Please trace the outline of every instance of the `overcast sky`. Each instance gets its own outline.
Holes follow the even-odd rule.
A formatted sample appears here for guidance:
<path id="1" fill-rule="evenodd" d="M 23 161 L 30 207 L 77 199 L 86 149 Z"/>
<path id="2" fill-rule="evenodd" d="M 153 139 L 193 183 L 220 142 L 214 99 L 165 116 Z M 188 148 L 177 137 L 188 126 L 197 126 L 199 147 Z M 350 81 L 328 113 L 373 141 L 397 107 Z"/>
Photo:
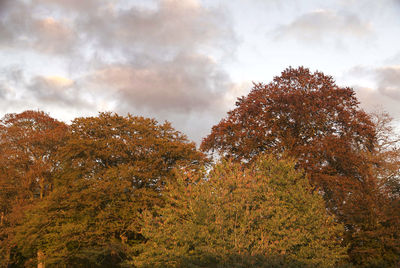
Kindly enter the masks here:
<path id="1" fill-rule="evenodd" d="M 396 119 L 400 119 L 400 0 L 346 0 L 327 1 L 232 0 L 0 0 L 0 117 L 7 113 L 17 113 L 29 109 L 42 110 L 54 117 L 66 122 L 80 116 L 95 116 L 100 111 L 113 111 L 124 115 L 128 113 L 156 118 L 160 122 L 167 120 L 197 143 L 210 132 L 211 126 L 217 123 L 234 105 L 236 98 L 249 93 L 252 82 L 269 82 L 287 67 L 305 66 L 313 71 L 318 70 L 334 77 L 338 85 L 354 87 L 363 108 L 368 111 L 386 110 Z"/>

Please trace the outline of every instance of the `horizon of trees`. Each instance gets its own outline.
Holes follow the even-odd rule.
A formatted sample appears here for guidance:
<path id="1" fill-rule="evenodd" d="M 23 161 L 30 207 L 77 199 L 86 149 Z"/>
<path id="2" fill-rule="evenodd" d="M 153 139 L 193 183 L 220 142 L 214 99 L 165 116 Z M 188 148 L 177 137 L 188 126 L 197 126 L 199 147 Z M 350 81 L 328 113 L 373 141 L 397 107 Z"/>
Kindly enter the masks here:
<path id="1" fill-rule="evenodd" d="M 398 134 L 394 132 L 388 114 L 369 114 L 362 110 L 352 88 L 337 86 L 332 77 L 301 67 L 295 69 L 290 67 L 268 84 L 255 84 L 249 95 L 239 98 L 234 109 L 214 127 L 198 148 L 168 122 L 161 124 L 154 119 L 111 113 L 99 113 L 97 117 L 75 118 L 70 125 L 59 121 L 40 111 L 27 111 L 17 114 L 7 114 L 0 121 L 0 267 L 33 267 L 41 264 L 50 267 L 350 267 L 398 267 L 400 261 L 400 154 Z"/>

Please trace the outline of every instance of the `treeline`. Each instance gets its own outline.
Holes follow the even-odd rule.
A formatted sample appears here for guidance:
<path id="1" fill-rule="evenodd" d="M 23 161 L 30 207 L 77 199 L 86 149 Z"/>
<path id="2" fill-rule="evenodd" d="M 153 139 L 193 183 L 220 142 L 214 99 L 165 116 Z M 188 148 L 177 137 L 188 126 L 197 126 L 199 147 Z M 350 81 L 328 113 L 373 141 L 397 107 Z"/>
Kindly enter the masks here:
<path id="1" fill-rule="evenodd" d="M 198 149 L 181 133 L 173 129 L 168 122 L 161 124 L 152 119 L 101 112 L 97 117 L 77 118 L 67 125 L 40 111 L 26 111 L 21 114 L 6 114 L 0 122 L 0 266 L 5 267 L 31 267 L 45 265 L 49 267 L 397 267 L 400 263 L 400 153 L 397 136 L 393 131 L 390 118 L 386 114 L 370 115 L 360 109 L 353 90 L 336 86 L 332 77 L 300 67 L 296 69 L 288 68 L 268 84 L 255 84 L 248 96 L 239 98 L 234 109 L 214 127 Z"/>

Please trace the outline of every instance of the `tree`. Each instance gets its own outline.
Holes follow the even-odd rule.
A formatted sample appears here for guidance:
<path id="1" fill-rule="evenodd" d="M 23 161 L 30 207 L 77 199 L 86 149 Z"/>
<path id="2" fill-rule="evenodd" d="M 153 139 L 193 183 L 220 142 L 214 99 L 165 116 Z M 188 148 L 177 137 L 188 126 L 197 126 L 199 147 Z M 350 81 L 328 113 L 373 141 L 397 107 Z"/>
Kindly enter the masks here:
<path id="1" fill-rule="evenodd" d="M 342 247 L 340 238 L 344 227 L 337 223 L 333 216 L 328 215 L 322 196 L 312 191 L 307 179 L 304 174 L 294 169 L 294 162 L 284 160 L 278 161 L 268 156 L 261 156 L 244 170 L 240 164 L 226 161 L 217 164 L 205 179 L 205 174 L 181 173 L 176 182 L 169 183 L 165 192 L 166 204 L 154 211 L 145 214 L 142 232 L 148 239 L 143 253 L 135 260 L 134 265 L 140 267 L 302 267 L 330 267 L 340 262 L 345 257 L 346 249 Z"/>
<path id="2" fill-rule="evenodd" d="M 52 118 L 43 112 L 37 111 L 26 111 L 19 114 L 7 114 L 0 122 L 0 151 L 2 174 L 3 181 L 1 185 L 6 189 L 13 189 L 18 188 L 18 199 L 28 199 L 32 200 L 37 195 L 40 199 L 51 190 L 51 173 L 54 169 L 55 164 L 53 154 L 59 147 L 65 138 L 67 131 L 67 125 Z M 6 212 L 4 207 L 2 211 Z"/>
<path id="3" fill-rule="evenodd" d="M 63 143 L 67 133 L 67 125 L 54 119 L 45 113 L 40 111 L 26 111 L 19 114 L 7 114 L 0 121 L 0 212 L 1 216 L 0 229 L 0 244 L 1 252 L 4 262 L 9 262 L 12 246 L 9 241 L 13 236 L 14 232 L 14 228 L 21 220 L 26 207 L 41 199 L 49 193 L 53 187 L 53 176 L 58 164 L 53 155 Z"/>
<path id="4" fill-rule="evenodd" d="M 380 126 L 372 117 L 359 108 L 354 91 L 350 88 L 337 86 L 332 78 L 320 72 L 311 73 L 307 68 L 300 67 L 296 69 L 289 68 L 284 71 L 269 84 L 256 84 L 248 96 L 239 98 L 235 109 L 229 112 L 227 117 L 211 129 L 211 134 L 204 139 L 200 148 L 205 151 L 216 151 L 226 157 L 232 157 L 236 161 L 251 162 L 261 153 L 272 153 L 276 158 L 293 157 L 296 161 L 298 167 L 304 169 L 315 189 L 323 194 L 328 209 L 336 215 L 345 226 L 346 234 L 343 241 L 349 245 L 349 255 L 352 262 L 358 265 L 366 265 L 375 262 L 390 265 L 399 260 L 398 247 L 395 242 L 398 236 L 398 230 L 391 225 L 398 220 L 388 214 L 398 205 L 389 205 L 389 200 L 383 190 L 382 182 L 386 181 L 385 186 L 397 179 L 390 179 L 398 176 L 398 165 L 389 158 L 399 154 L 392 150 L 386 151 L 379 142 L 382 138 L 379 133 L 384 124 Z"/>
<path id="5" fill-rule="evenodd" d="M 372 151 L 375 139 L 375 130 L 374 125 L 367 114 L 358 108 L 357 100 L 352 89 L 339 87 L 334 83 L 333 78 L 320 72 L 311 73 L 307 68 L 300 67 L 296 69 L 289 68 L 284 71 L 269 84 L 256 84 L 248 96 L 239 98 L 235 109 L 229 112 L 227 117 L 212 128 L 211 134 L 204 139 L 200 148 L 205 151 L 216 151 L 225 156 L 230 157 L 238 161 L 250 161 L 262 152 L 271 153 L 280 158 L 284 154 L 294 158 L 298 161 L 298 165 L 309 174 L 312 184 L 323 190 L 330 209 L 336 210 L 346 198 L 348 192 L 357 187 L 363 182 L 364 159 L 360 157 L 359 151 Z"/>
<path id="6" fill-rule="evenodd" d="M 391 199 L 400 199 L 400 135 L 395 130 L 393 126 L 393 118 L 388 113 L 382 112 L 372 114 L 374 124 L 376 128 L 376 135 L 377 137 L 373 152 L 371 152 L 368 156 L 373 164 L 373 169 L 374 175 L 379 181 L 380 187 L 387 195 Z"/>
<path id="7" fill-rule="evenodd" d="M 125 117 L 109 113 L 100 113 L 98 117 L 78 118 L 71 123 L 69 137 L 64 146 L 56 153 L 60 164 L 55 179 L 54 191 L 40 203 L 29 211 L 23 224 L 17 230 L 16 243 L 22 254 L 34 262 L 38 251 L 43 252 L 46 264 L 73 266 L 85 265 L 90 266 L 101 266 L 120 265 L 135 254 L 136 244 L 141 243 L 146 239 L 140 234 L 139 215 L 144 209 L 149 208 L 162 201 L 161 192 L 166 181 L 173 179 L 172 169 L 184 168 L 195 171 L 205 160 L 203 154 L 197 151 L 194 144 L 188 142 L 185 136 L 173 129 L 169 123 L 159 124 L 154 120 L 130 115 Z"/>
<path id="8" fill-rule="evenodd" d="M 387 113 L 376 113 L 371 115 L 376 128 L 376 140 L 373 152 L 367 152 L 365 156 L 368 160 L 370 164 L 369 169 L 370 182 L 363 185 L 363 190 L 353 197 L 354 202 L 349 203 L 349 207 L 346 214 L 348 225 L 347 240 L 350 242 L 349 255 L 355 264 L 362 265 L 366 264 L 377 267 L 390 267 L 394 266 L 400 262 L 400 180 L 399 176 L 400 164 L 399 136 L 394 130 L 392 124 L 392 120 Z"/>

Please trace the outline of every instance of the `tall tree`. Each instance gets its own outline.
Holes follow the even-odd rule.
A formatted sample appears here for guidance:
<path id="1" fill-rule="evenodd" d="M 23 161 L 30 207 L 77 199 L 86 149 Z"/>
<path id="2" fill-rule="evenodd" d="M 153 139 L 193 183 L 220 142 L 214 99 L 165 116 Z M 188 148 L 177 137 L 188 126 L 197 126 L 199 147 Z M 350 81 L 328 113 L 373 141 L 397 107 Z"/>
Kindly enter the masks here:
<path id="1" fill-rule="evenodd" d="M 309 175 L 311 184 L 323 194 L 328 207 L 346 226 L 345 242 L 349 244 L 349 255 L 354 264 L 365 265 L 374 261 L 393 264 L 399 257 L 394 242 L 399 233 L 389 224 L 394 222 L 393 217 L 388 217 L 388 199 L 383 195 L 381 181 L 394 182 L 387 177 L 389 171 L 396 178 L 398 173 L 393 161 L 388 161 L 390 156 L 395 156 L 396 152 L 385 149 L 387 145 L 379 144 L 383 136 L 379 136 L 380 127 L 370 116 L 360 109 L 354 91 L 350 88 L 337 86 L 332 78 L 320 72 L 311 73 L 307 68 L 300 67 L 296 69 L 289 68 L 284 71 L 269 84 L 256 84 L 248 96 L 239 99 L 234 110 L 228 112 L 228 116 L 212 128 L 211 134 L 203 140 L 201 147 L 204 151 L 218 151 L 222 156 L 233 157 L 236 161 L 251 162 L 259 153 L 268 152 L 279 158 L 286 156 L 295 157 L 298 167 L 303 168 Z"/>
<path id="2" fill-rule="evenodd" d="M 18 199 L 33 199 L 36 195 L 41 198 L 51 189 L 51 178 L 50 173 L 54 171 L 55 165 L 53 155 L 65 139 L 67 131 L 67 126 L 63 123 L 58 121 L 41 111 L 26 111 L 19 114 L 7 114 L 0 121 L 0 152 L 2 173 L 3 177 L 2 186 L 9 189 L 17 187 Z"/>
<path id="3" fill-rule="evenodd" d="M 228 116 L 212 128 L 211 134 L 204 139 L 200 148 L 205 151 L 216 151 L 225 156 L 231 157 L 239 161 L 250 161 L 256 156 L 263 152 L 268 152 L 280 157 L 284 154 L 296 158 L 300 167 L 310 174 L 311 182 L 323 190 L 331 210 L 336 210 L 345 199 L 351 189 L 356 188 L 364 181 L 365 160 L 360 155 L 360 151 L 372 151 L 375 140 L 375 130 L 374 125 L 367 114 L 358 108 L 358 102 L 352 89 L 339 87 L 334 82 L 333 78 L 320 72 L 311 73 L 307 68 L 300 67 L 296 69 L 289 68 L 284 71 L 269 84 L 256 84 L 248 96 L 239 98 L 235 109 L 228 112 Z"/>
<path id="4" fill-rule="evenodd" d="M 346 249 L 342 247 L 340 237 L 344 227 L 337 223 L 334 218 L 327 213 L 322 197 L 316 193 L 312 193 L 310 185 L 303 173 L 294 170 L 294 161 L 278 161 L 268 156 L 262 156 L 245 169 L 240 164 L 227 161 L 217 164 L 207 177 L 203 174 L 194 174 L 182 173 L 176 182 L 168 184 L 166 194 L 166 204 L 157 210 L 146 215 L 142 232 L 148 239 L 144 253 L 135 259 L 134 266 L 143 267 L 294 267 L 333 267 L 345 258 Z"/>
<path id="5" fill-rule="evenodd" d="M 14 227 L 19 223 L 22 218 L 25 207 L 46 196 L 51 190 L 53 186 L 53 176 L 58 164 L 53 155 L 63 143 L 67 133 L 67 125 L 54 119 L 45 113 L 40 111 L 26 111 L 18 114 L 7 114 L 0 121 L 0 212 L 1 216 L 0 231 L 0 243 L 2 251 L 3 260 L 8 262 L 10 251 L 12 246 L 8 244 L 13 233 Z"/>
<path id="6" fill-rule="evenodd" d="M 18 234 L 15 240 L 24 255 L 34 260 L 38 249 L 43 253 L 45 263 L 72 266 L 83 264 L 91 266 L 117 266 L 134 254 L 135 245 L 146 239 L 140 234 L 139 215 L 144 209 L 162 201 L 161 191 L 166 181 L 173 179 L 173 168 L 183 168 L 196 170 L 204 160 L 203 154 L 197 151 L 194 144 L 188 142 L 185 136 L 173 129 L 169 123 L 159 124 L 154 120 L 130 115 L 125 117 L 109 113 L 102 113 L 95 117 L 81 118 L 75 119 L 70 127 L 70 135 L 65 145 L 58 152 L 57 156 L 60 162 L 59 172 L 55 175 L 55 189 L 47 198 L 28 212 L 26 222 L 17 230 Z"/>
<path id="7" fill-rule="evenodd" d="M 373 152 L 369 154 L 372 163 L 374 163 L 373 169 L 375 177 L 378 178 L 381 189 L 392 199 L 396 199 L 400 198 L 400 135 L 395 131 L 393 119 L 387 112 L 380 112 L 372 114 L 374 123 L 376 128 L 377 137 Z"/>
<path id="8" fill-rule="evenodd" d="M 370 163 L 368 172 L 370 177 L 368 183 L 364 183 L 362 190 L 352 196 L 352 202 L 348 202 L 348 207 L 346 215 L 346 221 L 348 225 L 347 239 L 350 243 L 349 254 L 354 263 L 362 265 L 368 264 L 377 267 L 390 267 L 400 263 L 400 180 L 399 176 L 400 166 L 400 157 L 399 136 L 393 129 L 392 119 L 385 113 L 373 114 L 373 119 L 376 129 L 377 137 L 373 151 L 364 154 Z"/>

